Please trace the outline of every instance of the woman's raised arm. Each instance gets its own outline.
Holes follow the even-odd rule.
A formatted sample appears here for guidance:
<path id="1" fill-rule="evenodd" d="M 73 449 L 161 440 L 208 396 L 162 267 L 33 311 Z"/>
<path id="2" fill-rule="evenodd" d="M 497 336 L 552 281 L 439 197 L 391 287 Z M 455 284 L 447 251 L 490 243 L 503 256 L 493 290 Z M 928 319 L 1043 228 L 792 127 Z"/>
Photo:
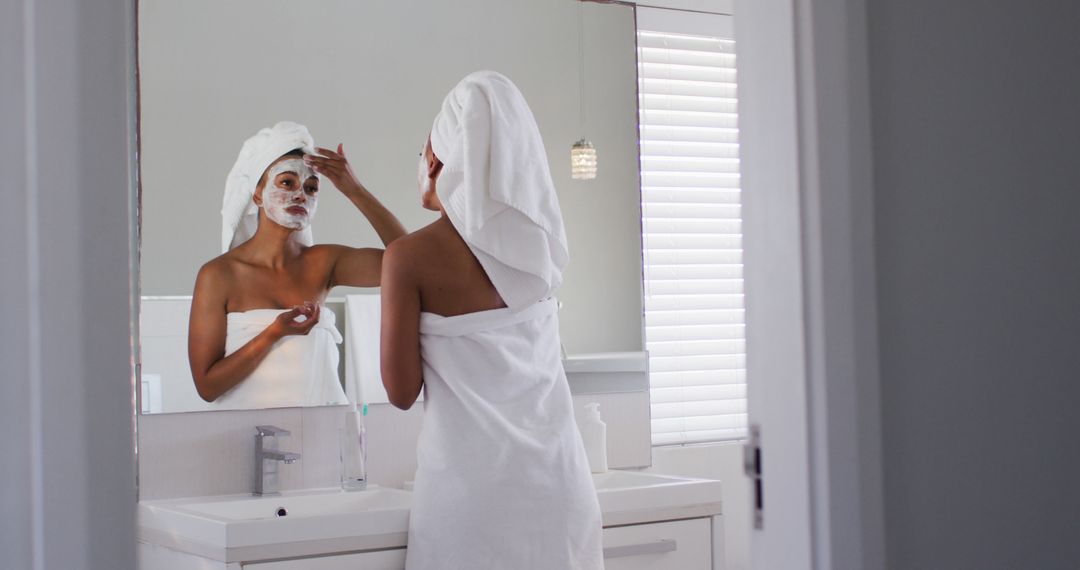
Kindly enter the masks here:
<path id="1" fill-rule="evenodd" d="M 384 244 L 387 245 L 405 234 L 406 230 L 399 220 L 369 191 L 358 181 L 344 153 L 343 145 L 339 144 L 336 152 L 325 148 L 315 148 L 322 155 L 305 155 L 304 160 L 315 172 L 324 176 L 356 206 L 368 220 Z"/>
<path id="2" fill-rule="evenodd" d="M 372 225 L 382 241 L 387 246 L 407 232 L 399 220 L 358 181 L 344 153 L 343 145 L 339 144 L 336 152 L 325 148 L 315 149 L 322 155 L 305 155 L 304 161 L 318 173 L 324 176 L 356 206 Z M 383 250 L 375 248 L 354 248 L 346 246 L 332 246 L 333 264 L 330 279 L 330 287 L 339 285 L 365 287 L 380 286 Z"/>

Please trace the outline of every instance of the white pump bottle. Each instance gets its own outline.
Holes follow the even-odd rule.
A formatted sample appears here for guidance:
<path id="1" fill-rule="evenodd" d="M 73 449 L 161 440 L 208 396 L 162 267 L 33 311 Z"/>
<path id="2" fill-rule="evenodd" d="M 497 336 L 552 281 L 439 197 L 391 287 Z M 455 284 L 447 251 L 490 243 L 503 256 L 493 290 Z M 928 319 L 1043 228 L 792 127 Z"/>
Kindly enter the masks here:
<path id="1" fill-rule="evenodd" d="M 599 410 L 600 404 L 595 402 L 586 404 L 586 412 L 582 422 L 579 426 L 584 444 L 586 454 L 592 473 L 602 473 L 608 471 L 606 443 L 606 425 L 601 419 Z"/>

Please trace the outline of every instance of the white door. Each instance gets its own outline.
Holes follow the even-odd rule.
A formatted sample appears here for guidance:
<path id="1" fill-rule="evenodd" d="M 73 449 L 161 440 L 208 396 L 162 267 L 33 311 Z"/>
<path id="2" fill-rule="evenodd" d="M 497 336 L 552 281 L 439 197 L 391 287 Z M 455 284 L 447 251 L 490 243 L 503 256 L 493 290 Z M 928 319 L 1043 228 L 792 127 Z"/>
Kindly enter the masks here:
<path id="1" fill-rule="evenodd" d="M 807 570 L 813 567 L 810 498 L 810 470 L 802 268 L 798 140 L 792 3 L 736 0 L 735 21 L 739 82 L 742 188 L 747 330 L 747 391 L 749 424 L 760 431 L 762 469 L 760 525 L 751 531 L 750 555 L 752 568 L 764 570 Z"/>

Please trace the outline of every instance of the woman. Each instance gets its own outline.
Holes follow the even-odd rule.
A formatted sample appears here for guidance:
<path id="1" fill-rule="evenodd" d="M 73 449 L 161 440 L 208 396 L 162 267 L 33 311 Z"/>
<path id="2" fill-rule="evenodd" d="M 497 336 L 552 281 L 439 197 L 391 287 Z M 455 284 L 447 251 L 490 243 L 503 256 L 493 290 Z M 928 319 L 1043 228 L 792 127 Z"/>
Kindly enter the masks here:
<path id="1" fill-rule="evenodd" d="M 408 540 L 408 570 L 500 568 L 515 569 L 602 569 L 600 510 L 572 409 L 572 401 L 561 362 L 556 301 L 550 296 L 568 259 L 563 223 L 538 129 L 523 96 L 507 78 L 491 71 L 470 74 L 447 96 L 422 155 L 419 174 L 423 207 L 441 212 L 440 220 L 389 245 L 383 260 L 381 358 L 382 377 L 392 404 L 407 410 L 424 389 L 425 418 L 420 438 Z"/>
<path id="2" fill-rule="evenodd" d="M 193 296 L 189 329 L 189 358 L 196 389 L 204 400 L 225 408 L 254 408 L 348 403 L 337 375 L 338 352 L 335 344 L 342 342 L 331 313 L 320 308 L 331 288 L 338 285 L 370 287 L 380 285 L 382 249 L 312 244 L 310 222 L 316 212 L 320 190 L 318 174 L 322 174 L 362 212 L 386 245 L 405 233 L 403 226 L 354 176 L 340 144 L 336 152 L 315 147 L 305 126 L 283 121 L 246 141 L 227 181 L 223 212 L 223 254 L 205 264 L 198 273 Z"/>

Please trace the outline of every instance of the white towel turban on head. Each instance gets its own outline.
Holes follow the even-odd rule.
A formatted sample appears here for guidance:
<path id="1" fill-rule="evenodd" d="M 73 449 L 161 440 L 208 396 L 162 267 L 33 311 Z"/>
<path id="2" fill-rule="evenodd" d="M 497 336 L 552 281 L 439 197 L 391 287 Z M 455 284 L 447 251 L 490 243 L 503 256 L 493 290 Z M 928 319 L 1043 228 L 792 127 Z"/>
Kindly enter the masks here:
<path id="1" fill-rule="evenodd" d="M 238 157 L 227 178 L 222 209 L 222 253 L 226 252 L 250 239 L 256 232 L 258 224 L 258 208 L 252 199 L 257 185 L 268 166 L 288 152 L 299 149 L 308 154 L 314 154 L 314 142 L 306 126 L 283 120 L 270 128 L 264 128 L 244 142 Z M 305 245 L 311 245 L 314 241 L 309 227 L 293 233 L 294 239 Z"/>
<path id="2" fill-rule="evenodd" d="M 451 222 L 476 256 L 508 307 L 517 311 L 549 296 L 562 282 L 562 273 L 569 259 L 564 225 L 541 136 L 533 115 L 522 94 L 507 77 L 492 71 L 479 71 L 466 76 L 446 97 L 432 127 L 431 142 L 434 153 L 445 164 L 436 186 L 438 196 Z"/>

